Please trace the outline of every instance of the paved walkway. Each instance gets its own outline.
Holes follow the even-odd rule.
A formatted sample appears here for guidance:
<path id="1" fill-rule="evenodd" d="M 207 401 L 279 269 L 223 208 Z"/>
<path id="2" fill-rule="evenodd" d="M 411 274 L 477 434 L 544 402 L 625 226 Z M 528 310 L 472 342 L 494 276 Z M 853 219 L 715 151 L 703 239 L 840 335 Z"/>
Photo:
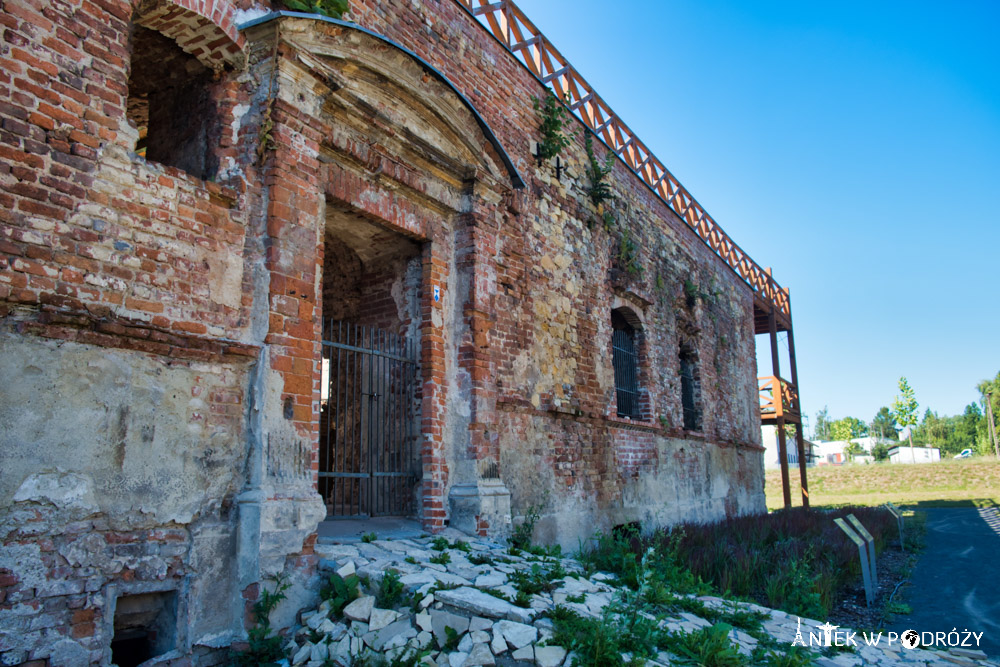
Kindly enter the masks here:
<path id="1" fill-rule="evenodd" d="M 902 599 L 913 608 L 912 614 L 898 617 L 891 629 L 899 632 L 908 629 L 924 632 L 972 631 L 983 635 L 979 648 L 992 657 L 1000 657 L 1000 514 L 997 509 L 949 508 L 929 508 L 927 512 L 926 546 L 911 576 L 911 583 L 901 590 Z"/>

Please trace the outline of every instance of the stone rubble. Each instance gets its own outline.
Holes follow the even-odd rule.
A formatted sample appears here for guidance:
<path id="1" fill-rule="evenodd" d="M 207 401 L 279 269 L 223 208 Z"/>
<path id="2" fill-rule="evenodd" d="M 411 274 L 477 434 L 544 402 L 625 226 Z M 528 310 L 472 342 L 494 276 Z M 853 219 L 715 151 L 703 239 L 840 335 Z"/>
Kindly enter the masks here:
<path id="1" fill-rule="evenodd" d="M 280 663 L 286 667 L 351 666 L 360 655 L 379 654 L 390 664 L 423 653 L 419 664 L 429 667 L 482 667 L 500 664 L 506 667 L 571 667 L 576 656 L 551 642 L 554 624 L 541 613 L 560 603 L 585 616 L 598 617 L 618 592 L 609 582 L 615 578 L 603 572 L 586 577 L 580 563 L 570 558 L 538 558 L 529 554 L 511 555 L 503 545 L 470 539 L 469 554 L 450 546 L 446 551 L 451 559 L 444 565 L 429 560 L 440 552 L 432 550 L 430 537 L 345 545 L 317 545 L 324 577 L 334 572 L 346 576 L 357 571 L 376 593 L 387 569 L 397 570 L 406 595 L 416 604 L 386 610 L 376 606 L 376 596 L 363 594 L 344 608 L 342 618 L 330 618 L 331 606 L 328 601 L 300 614 L 301 624 L 295 628 L 285 648 L 289 658 Z M 949 667 L 964 666 L 1000 667 L 982 652 L 958 648 L 945 650 L 903 649 L 898 642 L 891 647 L 861 645 L 853 651 L 834 653 L 831 657 L 816 653 L 814 664 L 820 667 L 855 667 L 866 665 L 889 667 L 921 665 Z M 517 591 L 509 582 L 509 574 L 543 560 L 546 566 L 559 563 L 568 574 L 551 594 L 535 594 L 526 609 L 484 592 L 498 589 L 513 599 Z M 762 627 L 781 646 L 791 646 L 799 629 L 798 617 L 749 603 L 727 601 L 711 596 L 700 596 L 705 606 L 763 612 L 769 616 Z M 695 614 L 681 612 L 660 622 L 671 630 L 691 633 L 712 624 Z M 735 628 L 729 638 L 747 656 L 759 640 Z M 655 660 L 645 661 L 651 667 L 680 663 L 662 651 Z M 820 621 L 802 618 L 801 633 L 819 633 Z M 474 555 L 492 558 L 493 564 L 474 565 L 468 558 Z"/>

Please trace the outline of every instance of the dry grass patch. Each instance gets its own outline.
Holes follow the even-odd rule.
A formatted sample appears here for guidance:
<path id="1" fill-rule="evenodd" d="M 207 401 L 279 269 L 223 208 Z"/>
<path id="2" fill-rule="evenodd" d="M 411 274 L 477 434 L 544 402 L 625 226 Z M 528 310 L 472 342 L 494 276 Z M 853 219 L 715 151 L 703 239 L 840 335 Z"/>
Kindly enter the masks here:
<path id="1" fill-rule="evenodd" d="M 823 466 L 810 468 L 807 473 L 812 506 L 863 505 L 879 505 L 890 502 L 900 505 L 915 505 L 923 507 L 946 506 L 981 506 L 1000 505 L 1000 465 L 994 457 L 947 461 L 925 464 L 893 464 L 885 463 L 865 465 Z M 783 507 L 780 469 L 766 471 L 765 488 L 768 509 Z M 789 471 L 793 506 L 801 505 L 800 483 L 797 467 Z"/>

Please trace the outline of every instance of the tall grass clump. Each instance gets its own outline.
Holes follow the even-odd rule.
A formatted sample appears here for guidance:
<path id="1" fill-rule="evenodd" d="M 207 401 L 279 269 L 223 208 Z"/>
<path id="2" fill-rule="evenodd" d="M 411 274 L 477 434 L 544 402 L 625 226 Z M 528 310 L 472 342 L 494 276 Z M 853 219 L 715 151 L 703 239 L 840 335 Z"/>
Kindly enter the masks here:
<path id="1" fill-rule="evenodd" d="M 822 618 L 829 612 L 841 592 L 860 578 L 860 565 L 857 548 L 833 522 L 853 513 L 875 537 L 876 552 L 880 554 L 895 529 L 894 518 L 883 508 L 843 508 L 833 511 L 812 511 L 796 508 L 765 515 L 737 517 L 713 524 L 685 525 L 678 547 L 678 555 L 694 573 L 721 592 L 738 597 L 755 599 L 766 605 L 813 618 Z M 663 542 L 671 539 L 670 533 L 659 533 L 652 538 Z"/>
<path id="2" fill-rule="evenodd" d="M 853 507 L 830 511 L 810 511 L 799 508 L 762 515 L 738 517 L 711 524 L 688 524 L 643 535 L 635 528 L 597 536 L 592 548 L 581 555 L 583 562 L 593 569 L 613 573 L 621 583 L 635 590 L 643 586 L 648 597 L 665 599 L 674 594 L 706 593 L 714 590 L 726 596 L 754 600 L 764 605 L 811 618 L 824 618 L 844 591 L 860 579 L 860 566 L 857 548 L 833 522 L 853 512 L 875 538 L 876 552 L 880 553 L 896 529 L 893 517 L 882 508 Z M 644 562 L 655 576 L 643 575 Z"/>

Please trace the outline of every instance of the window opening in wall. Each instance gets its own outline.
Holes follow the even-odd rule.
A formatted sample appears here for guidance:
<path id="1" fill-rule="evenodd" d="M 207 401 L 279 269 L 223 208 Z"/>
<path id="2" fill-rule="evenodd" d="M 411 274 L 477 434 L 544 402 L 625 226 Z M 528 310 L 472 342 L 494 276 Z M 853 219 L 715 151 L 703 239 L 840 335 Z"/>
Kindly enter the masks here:
<path id="1" fill-rule="evenodd" d="M 684 429 L 692 431 L 700 431 L 702 427 L 702 417 L 700 405 L 700 385 L 696 353 L 688 346 L 682 344 L 679 355 Z"/>
<path id="2" fill-rule="evenodd" d="M 622 314 L 617 311 L 612 311 L 612 335 L 613 363 L 615 382 L 617 409 L 617 416 L 622 417 L 639 418 L 638 355 L 636 336 L 636 331 L 628 322 Z"/>
<path id="3" fill-rule="evenodd" d="M 217 146 L 221 129 L 210 88 L 214 77 L 213 72 L 194 57 L 184 52 L 175 41 L 153 30 L 134 25 L 126 112 L 128 120 L 137 129 L 139 134 L 135 149 L 137 154 L 150 160 L 181 169 L 201 179 L 210 180 L 219 169 L 212 147 Z"/>
<path id="4" fill-rule="evenodd" d="M 177 598 L 176 591 L 161 592 L 131 595 L 122 595 L 117 598 L 114 619 L 114 634 L 111 642 L 112 662 L 120 667 L 134 667 L 150 659 L 175 649 L 177 618 Z"/>

